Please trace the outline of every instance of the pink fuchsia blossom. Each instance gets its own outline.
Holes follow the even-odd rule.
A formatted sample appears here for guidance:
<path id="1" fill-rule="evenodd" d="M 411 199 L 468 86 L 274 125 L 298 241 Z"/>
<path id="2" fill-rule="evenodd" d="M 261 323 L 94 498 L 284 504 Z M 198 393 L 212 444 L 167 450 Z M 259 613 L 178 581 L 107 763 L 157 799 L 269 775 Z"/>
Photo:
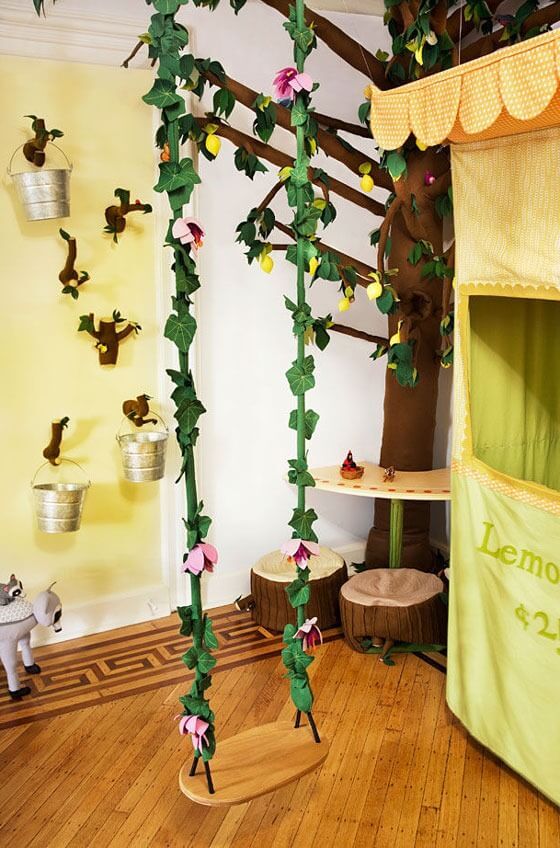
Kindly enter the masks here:
<path id="1" fill-rule="evenodd" d="M 424 175 L 424 184 L 427 186 L 432 186 L 436 179 L 434 175 L 431 171 L 426 171 Z"/>
<path id="2" fill-rule="evenodd" d="M 305 73 L 298 73 L 297 69 L 293 67 L 286 67 L 276 73 L 273 83 L 277 100 L 284 100 L 293 101 L 296 94 L 304 90 L 311 93 L 313 85 L 313 81 L 309 75 Z"/>
<path id="3" fill-rule="evenodd" d="M 185 555 L 183 562 L 183 571 L 198 575 L 204 570 L 213 572 L 214 566 L 218 561 L 218 553 L 216 549 L 213 545 L 206 543 L 198 543 L 193 547 L 189 553 Z"/>
<path id="4" fill-rule="evenodd" d="M 195 255 L 200 247 L 202 247 L 205 233 L 198 221 L 191 217 L 177 219 L 173 224 L 172 231 L 173 237 L 179 240 L 182 245 L 190 245 Z"/>
<path id="5" fill-rule="evenodd" d="M 194 749 L 202 753 L 203 744 L 208 745 L 208 740 L 205 734 L 209 727 L 209 723 L 205 721 L 198 716 L 192 715 L 175 716 L 180 719 L 179 724 L 179 732 L 183 735 L 190 734 Z"/>
<path id="6" fill-rule="evenodd" d="M 304 623 L 299 628 L 295 634 L 294 638 L 303 640 L 303 649 L 307 651 L 308 647 L 312 651 L 316 644 L 323 644 L 323 638 L 320 630 L 317 625 L 317 616 L 310 619 L 306 619 Z"/>
<path id="7" fill-rule="evenodd" d="M 295 561 L 298 567 L 304 569 L 306 568 L 309 557 L 313 555 L 318 556 L 320 553 L 320 547 L 317 543 L 300 539 L 291 539 L 282 545 L 281 552 L 291 560 Z"/>

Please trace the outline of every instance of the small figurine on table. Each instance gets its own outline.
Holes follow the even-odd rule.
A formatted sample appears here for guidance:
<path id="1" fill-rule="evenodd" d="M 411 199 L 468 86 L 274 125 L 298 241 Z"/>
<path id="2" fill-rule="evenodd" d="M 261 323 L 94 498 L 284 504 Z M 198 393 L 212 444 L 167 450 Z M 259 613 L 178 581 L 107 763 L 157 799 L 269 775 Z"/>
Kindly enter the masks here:
<path id="1" fill-rule="evenodd" d="M 358 479 L 362 477 L 364 472 L 364 466 L 358 466 L 353 459 L 352 452 L 349 451 L 340 469 L 340 475 L 345 479 L 353 480 L 354 479 Z"/>
<path id="2" fill-rule="evenodd" d="M 393 482 L 395 478 L 396 471 L 394 466 L 390 466 L 384 470 L 384 474 L 383 479 L 384 482 Z"/>

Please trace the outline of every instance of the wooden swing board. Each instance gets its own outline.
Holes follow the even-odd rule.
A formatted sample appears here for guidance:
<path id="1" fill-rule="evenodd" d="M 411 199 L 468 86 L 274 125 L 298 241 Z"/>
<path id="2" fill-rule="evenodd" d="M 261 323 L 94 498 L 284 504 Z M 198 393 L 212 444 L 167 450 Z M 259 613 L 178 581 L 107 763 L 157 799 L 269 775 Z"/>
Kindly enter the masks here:
<path id="1" fill-rule="evenodd" d="M 192 760 L 184 765 L 179 774 L 179 784 L 183 793 L 196 803 L 209 806 L 227 806 L 241 804 L 274 791 L 294 781 L 319 767 L 327 758 L 330 743 L 324 737 L 319 744 L 314 741 L 310 727 L 306 724 L 296 729 L 290 721 L 271 723 L 244 731 L 219 743 L 215 755 L 210 764 L 215 793 L 209 794 L 203 763 L 199 761 L 197 772 L 192 778 L 189 774 Z"/>

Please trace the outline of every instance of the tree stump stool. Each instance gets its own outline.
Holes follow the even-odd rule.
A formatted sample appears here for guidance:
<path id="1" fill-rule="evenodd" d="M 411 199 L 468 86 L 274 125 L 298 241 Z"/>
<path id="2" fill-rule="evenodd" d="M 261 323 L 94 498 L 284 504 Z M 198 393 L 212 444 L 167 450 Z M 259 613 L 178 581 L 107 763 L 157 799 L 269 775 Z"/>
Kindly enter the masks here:
<path id="1" fill-rule="evenodd" d="M 438 596 L 444 588 L 441 580 L 435 575 L 412 569 L 401 568 L 397 569 L 374 569 L 365 571 L 350 578 L 342 587 L 340 593 L 340 611 L 345 638 L 354 650 L 361 652 L 367 651 L 363 644 L 363 639 L 371 639 L 374 645 L 383 649 L 382 656 L 391 648 L 395 641 L 414 643 L 445 645 L 447 640 L 447 608 Z"/>
<path id="2" fill-rule="evenodd" d="M 286 623 L 296 624 L 296 614 L 289 602 L 285 589 L 295 578 L 297 569 L 294 563 L 289 563 L 281 551 L 277 550 L 263 556 L 251 570 L 251 590 L 255 605 L 252 611 L 253 620 L 259 625 L 271 631 L 282 632 Z M 347 570 L 343 558 L 328 548 L 321 546 L 320 555 L 311 557 L 309 561 L 311 598 L 307 608 L 307 616 L 311 618 L 316 616 L 321 630 L 340 625 L 339 597 L 340 589 L 347 579 Z"/>

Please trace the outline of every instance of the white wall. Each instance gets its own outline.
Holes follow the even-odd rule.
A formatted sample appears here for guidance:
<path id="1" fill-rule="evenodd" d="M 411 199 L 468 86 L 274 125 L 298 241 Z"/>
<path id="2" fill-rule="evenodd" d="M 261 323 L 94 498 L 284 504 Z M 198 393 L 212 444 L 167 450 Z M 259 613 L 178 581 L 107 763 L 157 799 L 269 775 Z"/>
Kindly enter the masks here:
<path id="1" fill-rule="evenodd" d="M 290 317 L 283 305 L 283 295 L 295 296 L 295 270 L 275 253 L 276 267 L 271 275 L 262 274 L 256 263 L 249 268 L 234 235 L 237 224 L 259 203 L 276 180 L 276 169 L 255 177 L 253 184 L 233 167 L 233 147 L 226 140 L 216 163 L 199 162 L 203 183 L 196 194 L 197 214 L 208 233 L 200 261 L 204 284 L 197 303 L 200 332 L 197 347 L 199 393 L 209 412 L 203 417 L 199 453 L 199 490 L 214 521 L 210 538 L 219 548 L 221 560 L 215 575 L 207 583 L 206 601 L 210 605 L 226 603 L 248 588 L 249 569 L 257 558 L 286 540 L 295 493 L 283 479 L 287 458 L 295 456 L 295 433 L 287 428 L 287 418 L 295 403 L 283 374 L 296 356 Z M 314 349 L 317 386 L 306 398 L 322 418 L 310 445 L 309 461 L 312 466 L 339 462 L 350 448 L 358 459 L 378 461 L 380 443 L 385 366 L 370 360 L 371 345 L 333 333 L 331 343 L 324 353 Z M 47 2 L 47 18 L 38 25 L 29 1 L 3 0 L 0 16 L 1 52 L 119 65 L 134 42 L 134 35 L 147 29 L 150 9 L 138 0 L 122 0 L 116 9 L 113 0 L 100 0 L 91 5 L 81 0 L 59 0 L 54 8 Z M 182 10 L 183 20 L 192 33 L 193 53 L 221 60 L 227 73 L 260 91 L 271 93 L 273 76 L 279 68 L 293 63 L 290 40 L 282 28 L 283 18 L 256 0 L 250 0 L 237 18 L 224 0 L 216 13 L 188 6 Z M 313 97 L 317 109 L 355 122 L 367 80 L 320 44 L 309 60 L 308 70 L 322 86 Z M 322 542 L 335 547 L 354 546 L 366 537 L 372 519 L 372 502 L 309 490 L 309 503 L 320 515 L 316 528 Z M 348 202 L 335 197 L 339 217 L 326 231 L 325 242 L 374 265 L 376 261 L 367 235 L 379 222 Z M 337 321 L 385 335 L 384 319 L 361 291 L 350 313 L 337 314 L 337 284 L 318 282 L 309 293 L 315 315 L 334 314 Z M 183 495 L 179 488 L 162 493 L 162 512 L 169 518 L 162 551 L 162 565 L 168 564 L 171 586 L 178 563 L 180 525 L 175 515 Z M 387 35 L 379 18 L 328 13 L 330 18 L 373 51 L 387 46 Z M 443 393 L 435 456 L 443 465 L 447 451 L 449 390 Z M 316 162 L 333 175 L 359 186 L 359 178 L 337 162 L 317 157 Z M 251 114 L 238 105 L 230 121 L 250 132 Z M 279 129 L 272 143 L 293 155 L 293 138 Z M 373 153 L 373 141 L 348 137 L 354 145 Z M 436 537 L 445 534 L 444 516 L 436 515 Z M 289 222 L 289 211 L 276 202 L 277 215 Z M 178 599 L 186 597 L 186 582 L 180 577 Z M 122 624 L 129 613 L 123 605 Z M 104 603 L 100 594 L 91 604 Z"/>
<path id="2" fill-rule="evenodd" d="M 288 414 L 295 404 L 284 375 L 296 355 L 290 316 L 283 306 L 283 295 L 295 296 L 295 269 L 274 252 L 275 268 L 271 275 L 264 274 L 255 262 L 249 267 L 235 238 L 235 226 L 260 202 L 277 179 L 273 165 L 267 175 L 257 174 L 253 182 L 235 170 L 232 159 L 234 147 L 225 140 L 220 155 L 212 164 L 201 158 L 199 165 L 203 182 L 197 197 L 198 214 L 207 234 L 200 261 L 204 286 L 198 305 L 201 330 L 199 392 L 210 413 L 204 418 L 200 448 L 201 489 L 207 507 L 216 520 L 212 536 L 222 556 L 218 574 L 208 582 L 208 602 L 220 602 L 248 588 L 249 569 L 257 558 L 286 540 L 295 492 L 283 479 L 287 458 L 295 456 L 295 433 L 287 428 Z M 323 353 L 314 348 L 317 387 L 305 397 L 321 418 L 308 450 L 311 467 L 341 462 L 349 448 L 359 460 L 379 461 L 385 366 L 369 359 L 373 345 L 333 333 L 331 343 Z M 260 92 L 271 93 L 275 71 L 293 63 L 291 42 L 282 29 L 283 18 L 259 2 L 250 2 L 237 18 L 225 2 L 213 14 L 187 6 L 183 18 L 193 33 L 196 55 L 220 60 L 228 74 Z M 367 80 L 321 44 L 305 66 L 321 86 L 312 99 L 317 110 L 355 122 Z M 316 528 L 321 542 L 336 548 L 365 538 L 371 524 L 373 501 L 308 490 L 308 502 L 320 515 Z M 354 205 L 333 195 L 339 216 L 323 235 L 326 242 L 375 266 L 375 253 L 367 235 L 380 221 Z M 337 321 L 385 335 L 385 320 L 361 289 L 350 312 L 339 315 L 337 284 L 318 281 L 309 293 L 314 315 L 334 314 Z M 330 18 L 373 51 L 387 45 L 387 34 L 379 18 L 329 13 Z M 330 173 L 359 189 L 359 178 L 338 162 L 321 156 L 315 161 Z M 237 105 L 229 122 L 250 132 L 251 113 Z M 284 130 L 275 131 L 273 144 L 294 155 L 294 139 Z M 280 195 L 273 206 L 279 219 L 289 223 L 292 216 Z M 348 141 L 374 155 L 374 142 L 349 136 Z M 286 241 L 280 233 L 275 241 Z"/>

